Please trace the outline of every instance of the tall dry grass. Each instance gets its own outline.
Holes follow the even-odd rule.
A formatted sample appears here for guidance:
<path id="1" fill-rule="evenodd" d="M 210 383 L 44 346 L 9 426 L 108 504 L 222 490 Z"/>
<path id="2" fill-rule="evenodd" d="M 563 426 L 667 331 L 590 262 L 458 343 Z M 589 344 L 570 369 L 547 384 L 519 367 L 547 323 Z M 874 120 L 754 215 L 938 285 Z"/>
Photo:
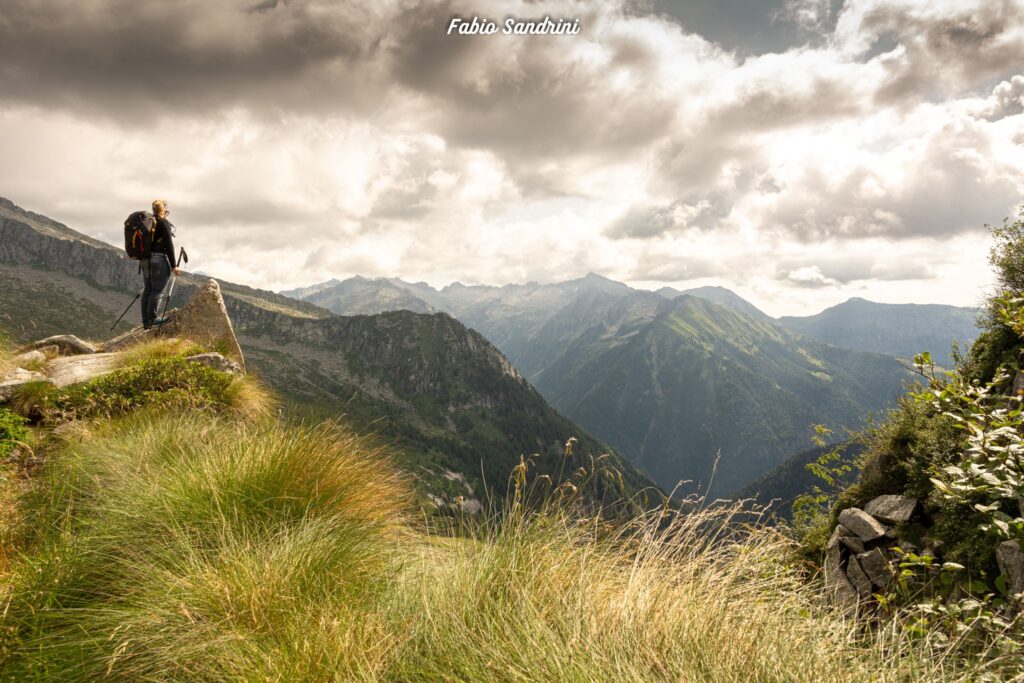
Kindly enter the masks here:
<path id="1" fill-rule="evenodd" d="M 119 359 L 121 367 L 131 366 L 142 362 L 159 359 L 165 359 L 201 353 L 204 349 L 191 340 L 172 338 L 159 338 L 144 341 L 130 346 L 122 351 Z"/>
<path id="2" fill-rule="evenodd" d="M 786 560 L 793 555 L 789 540 L 768 529 L 742 529 L 734 524 L 737 507 L 700 510 L 666 523 L 653 513 L 610 535 L 602 524 L 550 511 L 538 516 L 511 515 L 500 527 L 484 529 L 475 541 L 449 544 L 427 551 L 419 573 L 404 587 L 410 638 L 395 656 L 386 679 L 410 681 L 853 681 L 958 680 L 969 673 L 922 651 L 902 631 L 868 634 L 822 602 L 821 586 L 809 582 Z"/>
<path id="3" fill-rule="evenodd" d="M 335 427 L 292 426 L 266 421 L 255 423 L 190 414 L 160 419 L 138 414 L 126 419 L 96 424 L 88 440 L 74 440 L 54 458 L 26 508 L 36 533 L 8 581 L 0 622 L 0 671 L 15 680 L 536 681 L 929 681 L 977 679 L 979 674 L 924 652 L 899 630 L 868 633 L 823 603 L 820 589 L 790 564 L 790 542 L 770 529 L 741 527 L 732 508 L 705 508 L 669 519 L 653 512 L 622 526 L 572 515 L 567 506 L 511 507 L 462 536 L 414 529 L 406 505 L 412 492 L 382 452 Z"/>
<path id="4" fill-rule="evenodd" d="M 13 356 L 14 347 L 7 337 L 0 333 L 0 377 L 4 377 L 14 369 Z"/>

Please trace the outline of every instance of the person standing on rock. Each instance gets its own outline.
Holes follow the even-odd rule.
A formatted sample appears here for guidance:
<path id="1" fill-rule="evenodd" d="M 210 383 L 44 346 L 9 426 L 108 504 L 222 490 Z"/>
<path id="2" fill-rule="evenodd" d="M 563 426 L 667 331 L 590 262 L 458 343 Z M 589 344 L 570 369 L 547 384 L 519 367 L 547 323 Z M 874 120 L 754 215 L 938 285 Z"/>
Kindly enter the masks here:
<path id="1" fill-rule="evenodd" d="M 141 303 L 143 327 L 147 329 L 163 324 L 167 319 L 156 317 L 164 306 L 167 294 L 167 287 L 172 273 L 177 276 L 180 272 L 175 266 L 173 238 L 175 234 L 174 226 L 169 220 L 169 211 L 166 200 L 158 199 L 153 201 L 152 206 L 155 222 L 151 244 L 150 257 L 139 262 L 144 281 Z"/>

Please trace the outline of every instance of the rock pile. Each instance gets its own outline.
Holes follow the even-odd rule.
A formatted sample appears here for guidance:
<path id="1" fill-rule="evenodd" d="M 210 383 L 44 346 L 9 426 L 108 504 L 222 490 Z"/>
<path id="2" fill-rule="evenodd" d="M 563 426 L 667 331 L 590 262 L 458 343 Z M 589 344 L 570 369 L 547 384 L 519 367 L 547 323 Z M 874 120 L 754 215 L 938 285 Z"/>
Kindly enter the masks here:
<path id="1" fill-rule="evenodd" d="M 882 495 L 873 499 L 861 509 L 853 507 L 842 510 L 836 527 L 826 546 L 824 577 L 834 601 L 850 616 L 867 613 L 877 602 L 873 595 L 886 591 L 896 576 L 901 554 L 910 552 L 941 558 L 943 541 L 926 537 L 920 539 L 922 550 L 913 541 L 900 536 L 901 525 L 909 521 L 920 522 L 926 527 L 931 525 L 931 520 L 915 498 L 897 495 Z M 1004 541 L 995 549 L 999 571 L 1006 581 L 1009 594 L 1016 596 L 1018 610 L 1024 610 L 1024 552 L 1017 541 Z"/>
<path id="2" fill-rule="evenodd" d="M 855 615 L 871 603 L 875 593 L 885 590 L 894 579 L 899 556 L 895 548 L 905 551 L 916 551 L 916 546 L 909 541 L 898 537 L 895 526 L 910 520 L 918 508 L 917 499 L 896 495 L 883 495 L 873 499 L 863 508 L 847 508 L 840 513 L 838 523 L 826 547 L 825 579 L 837 603 L 850 615 Z"/>

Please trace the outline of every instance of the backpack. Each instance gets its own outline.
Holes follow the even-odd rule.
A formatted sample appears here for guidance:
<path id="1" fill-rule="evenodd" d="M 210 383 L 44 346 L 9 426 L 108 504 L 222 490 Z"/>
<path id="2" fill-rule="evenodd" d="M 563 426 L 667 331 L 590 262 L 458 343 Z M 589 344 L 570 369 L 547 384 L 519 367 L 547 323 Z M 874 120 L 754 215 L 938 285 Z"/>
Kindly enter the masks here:
<path id="1" fill-rule="evenodd" d="M 129 258 L 136 260 L 144 260 L 150 258 L 156 223 L 155 215 L 145 211 L 138 211 L 131 214 L 124 223 L 125 250 Z"/>

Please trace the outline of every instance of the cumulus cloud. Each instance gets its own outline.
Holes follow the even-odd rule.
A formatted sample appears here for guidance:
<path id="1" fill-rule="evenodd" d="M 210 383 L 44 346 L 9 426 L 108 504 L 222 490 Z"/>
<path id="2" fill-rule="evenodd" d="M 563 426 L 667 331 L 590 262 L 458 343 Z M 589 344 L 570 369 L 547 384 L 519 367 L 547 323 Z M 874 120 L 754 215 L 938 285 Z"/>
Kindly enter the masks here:
<path id="1" fill-rule="evenodd" d="M 786 276 L 787 280 L 791 283 L 799 287 L 805 287 L 815 288 L 833 286 L 839 283 L 831 278 L 826 277 L 817 265 L 806 266 L 789 271 Z"/>
<path id="2" fill-rule="evenodd" d="M 785 287 L 819 291 L 937 280 L 952 271 L 927 259 L 958 238 L 980 241 L 979 227 L 1012 214 L 1024 193 L 1024 0 L 845 0 L 785 0 L 784 14 L 814 38 L 784 51 L 743 57 L 630 0 L 584 3 L 568 0 L 266 1 L 8 0 L 0 24 L 0 194 L 114 241 L 120 214 L 161 194 L 173 198 L 181 228 L 212 263 L 203 269 L 258 286 L 285 287 L 351 274 L 406 276 L 438 283 L 561 279 L 593 271 L 640 282 L 678 284 L 721 278 L 777 298 Z M 474 15 L 579 17 L 585 30 L 575 37 L 446 36 L 449 18 Z M 822 251 L 820 245 L 859 257 L 844 263 Z"/>

